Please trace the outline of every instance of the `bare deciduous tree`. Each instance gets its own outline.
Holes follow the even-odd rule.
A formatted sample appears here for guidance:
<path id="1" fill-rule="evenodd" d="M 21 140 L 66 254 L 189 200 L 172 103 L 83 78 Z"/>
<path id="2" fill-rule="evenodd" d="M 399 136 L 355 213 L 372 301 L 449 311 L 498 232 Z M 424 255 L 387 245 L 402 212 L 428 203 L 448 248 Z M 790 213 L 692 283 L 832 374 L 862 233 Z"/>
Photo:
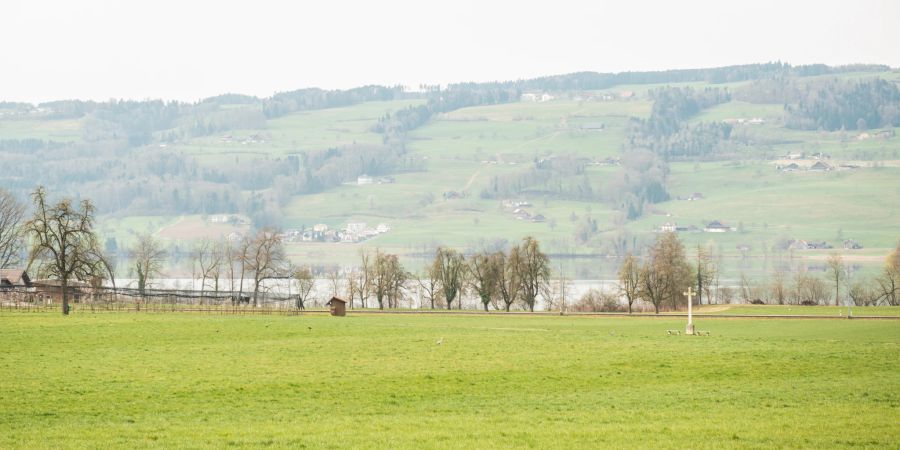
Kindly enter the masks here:
<path id="1" fill-rule="evenodd" d="M 870 282 L 860 280 L 851 284 L 848 290 L 848 296 L 855 306 L 876 306 L 880 296 L 878 290 L 874 288 Z"/>
<path id="2" fill-rule="evenodd" d="M 499 269 L 497 274 L 499 278 L 498 283 L 498 289 L 500 297 L 504 304 L 505 311 L 509 312 L 512 304 L 518 301 L 522 291 L 522 280 L 520 271 L 521 259 L 519 247 L 516 246 L 510 249 L 508 256 L 502 252 L 498 252 L 498 261 Z"/>
<path id="3" fill-rule="evenodd" d="M 17 200 L 10 192 L 0 187 L 0 268 L 4 268 L 20 264 L 21 262 L 21 253 L 24 246 L 22 222 L 25 216 L 25 205 Z"/>
<path id="4" fill-rule="evenodd" d="M 434 262 L 434 269 L 437 273 L 439 278 L 443 296 L 447 304 L 447 310 L 452 309 L 452 304 L 463 287 L 465 262 L 463 255 L 453 249 L 442 247 L 438 247 Z"/>
<path id="5" fill-rule="evenodd" d="M 483 306 L 484 311 L 488 311 L 491 304 L 493 304 L 496 310 L 495 298 L 498 292 L 500 278 L 499 273 L 502 268 L 501 263 L 502 257 L 495 253 L 482 252 L 473 256 L 469 261 L 468 268 L 470 275 L 468 278 L 472 289 L 478 296 Z"/>
<path id="6" fill-rule="evenodd" d="M 341 285 L 342 277 L 339 266 L 336 266 L 326 271 L 326 276 L 328 281 L 331 288 L 331 296 L 338 297 L 339 295 Z"/>
<path id="7" fill-rule="evenodd" d="M 626 256 L 618 272 L 619 282 L 619 287 L 621 294 L 625 296 L 628 307 L 628 313 L 631 314 L 633 310 L 633 304 L 639 298 L 640 288 L 640 276 L 641 272 L 635 257 L 629 252 Z"/>
<path id="8" fill-rule="evenodd" d="M 819 278 L 802 271 L 800 271 L 795 276 L 794 284 L 792 292 L 792 297 L 795 302 L 804 305 L 813 305 L 825 302 L 829 296 L 825 282 Z"/>
<path id="9" fill-rule="evenodd" d="M 132 261 L 134 273 L 137 279 L 137 285 L 138 291 L 141 296 L 145 296 L 145 291 L 149 286 L 150 280 L 161 275 L 164 263 L 167 257 L 167 253 L 163 248 L 161 243 L 155 238 L 150 233 L 139 235 L 137 240 L 129 252 L 129 256 Z"/>
<path id="10" fill-rule="evenodd" d="M 252 298 L 254 307 L 259 306 L 258 297 L 262 281 L 277 276 L 284 267 L 286 260 L 281 238 L 275 229 L 265 228 L 258 232 L 250 242 L 245 255 L 245 264 L 248 271 L 253 274 L 254 288 Z"/>
<path id="11" fill-rule="evenodd" d="M 74 279 L 83 282 L 94 283 L 96 278 L 113 277 L 111 267 L 103 254 L 94 230 L 94 207 L 89 200 L 83 200 L 77 208 L 70 199 L 66 198 L 53 205 L 48 204 L 46 192 L 43 187 L 38 187 L 32 195 L 34 206 L 34 215 L 24 226 L 24 234 L 30 238 L 29 267 L 38 264 L 38 273 L 42 276 L 54 277 L 60 280 L 62 293 L 62 311 L 65 316 L 69 313 L 69 282 Z"/>
<path id="12" fill-rule="evenodd" d="M 207 279 L 211 277 L 216 268 L 221 263 L 216 257 L 215 244 L 208 239 L 202 239 L 197 241 L 191 251 L 192 268 L 196 263 L 201 279 L 201 288 L 200 297 L 202 303 L 207 283 Z"/>
<path id="13" fill-rule="evenodd" d="M 406 278 L 405 272 L 396 255 L 383 253 L 376 249 L 374 256 L 374 260 L 371 268 L 372 272 L 370 278 L 372 285 L 372 289 L 380 309 L 384 309 L 384 301 L 388 300 L 390 307 L 393 303 L 399 297 L 401 289 Z"/>
<path id="14" fill-rule="evenodd" d="M 885 303 L 891 306 L 900 306 L 900 242 L 897 247 L 887 258 L 881 274 L 876 279 L 880 293 L 879 299 L 883 299 Z"/>
<path id="15" fill-rule="evenodd" d="M 298 292 L 296 302 L 297 309 L 305 310 L 307 300 L 313 295 L 315 287 L 315 278 L 308 267 L 302 267 L 292 270 L 292 276 L 298 285 Z"/>
<path id="16" fill-rule="evenodd" d="M 519 268 L 521 273 L 522 285 L 521 293 L 523 302 L 528 309 L 533 312 L 538 294 L 542 292 L 549 278 L 550 272 L 548 256 L 541 251 L 537 240 L 530 236 L 523 239 L 520 248 L 520 263 Z"/>
<path id="17" fill-rule="evenodd" d="M 710 303 L 710 297 L 711 287 L 717 275 L 718 269 L 717 265 L 712 257 L 712 249 L 704 247 L 698 244 L 696 256 L 697 260 L 696 272 L 697 286 L 697 291 L 698 295 L 697 300 L 698 304 L 703 304 L 702 298 L 706 293 L 707 303 Z"/>
<path id="18" fill-rule="evenodd" d="M 664 233 L 658 237 L 656 242 L 650 251 L 649 257 L 643 266 L 641 272 L 641 297 L 653 304 L 657 315 L 663 303 L 668 303 L 676 310 L 679 303 L 684 297 L 683 292 L 693 283 L 691 269 L 685 257 L 683 246 L 675 233 Z"/>
<path id="19" fill-rule="evenodd" d="M 779 306 L 784 304 L 787 297 L 786 281 L 784 272 L 780 270 L 776 270 L 773 276 L 771 284 L 771 290 L 770 295 Z"/>
<path id="20" fill-rule="evenodd" d="M 836 252 L 832 252 L 827 259 L 827 265 L 830 281 L 834 284 L 835 290 L 835 305 L 840 306 L 840 289 L 841 283 L 846 277 L 847 271 L 842 256 Z"/>
<path id="21" fill-rule="evenodd" d="M 222 273 L 224 269 L 225 262 L 228 256 L 227 253 L 227 249 L 224 243 L 218 242 L 213 245 L 211 252 L 208 276 L 213 283 L 212 287 L 215 293 L 218 294 L 220 290 L 220 282 L 222 277 Z"/>
<path id="22" fill-rule="evenodd" d="M 356 293 L 358 296 L 360 301 L 360 305 L 363 309 L 367 307 L 367 303 L 372 291 L 372 287 L 371 276 L 373 272 L 373 261 L 372 256 L 369 250 L 364 248 L 360 250 L 360 259 L 361 265 L 358 272 L 356 274 Z M 351 308 L 353 299 L 351 297 Z"/>
<path id="23" fill-rule="evenodd" d="M 435 309 L 435 304 L 440 298 L 442 290 L 440 283 L 440 275 L 435 269 L 435 265 L 431 264 L 423 269 L 421 273 L 416 275 L 416 280 L 421 290 L 425 293 L 425 297 L 430 301 L 431 309 Z"/>

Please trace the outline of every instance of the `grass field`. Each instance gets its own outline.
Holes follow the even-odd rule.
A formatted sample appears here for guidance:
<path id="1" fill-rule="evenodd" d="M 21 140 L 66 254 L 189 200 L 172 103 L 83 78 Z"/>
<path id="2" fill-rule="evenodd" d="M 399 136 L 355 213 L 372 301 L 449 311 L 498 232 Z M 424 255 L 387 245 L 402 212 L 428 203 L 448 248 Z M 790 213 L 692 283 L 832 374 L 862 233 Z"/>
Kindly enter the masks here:
<path id="1" fill-rule="evenodd" d="M 825 306 L 769 305 L 742 305 L 711 305 L 698 307 L 694 312 L 705 314 L 748 315 L 804 315 L 827 316 L 838 316 L 845 317 L 848 313 L 847 307 Z M 885 306 L 879 307 L 853 307 L 852 312 L 855 317 L 872 316 L 900 316 L 900 308 Z M 684 310 L 679 312 L 683 314 Z"/>
<path id="2" fill-rule="evenodd" d="M 893 321 L 805 320 L 700 320 L 697 327 L 712 331 L 712 337 L 666 336 L 665 330 L 683 327 L 683 320 L 653 319 L 545 317 L 358 316 L 324 317 L 85 314 L 64 318 L 55 315 L 4 313 L 0 318 L 0 380 L 0 448 L 118 447 L 220 447 L 231 446 L 313 448 L 786 448 L 891 448 L 900 440 L 900 369 L 900 326 Z"/>

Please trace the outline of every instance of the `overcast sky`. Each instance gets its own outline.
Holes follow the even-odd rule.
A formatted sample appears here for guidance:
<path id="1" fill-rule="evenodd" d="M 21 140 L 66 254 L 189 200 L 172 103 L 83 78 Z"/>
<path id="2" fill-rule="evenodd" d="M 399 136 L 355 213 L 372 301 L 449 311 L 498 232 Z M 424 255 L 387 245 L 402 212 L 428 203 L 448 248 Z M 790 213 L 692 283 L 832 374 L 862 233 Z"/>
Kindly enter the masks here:
<path id="1" fill-rule="evenodd" d="M 584 1 L 556 0 L 551 2 L 427 1 L 217 1 L 168 0 L 138 1 L 74 0 L 1 0 L 0 5 L 0 100 L 36 102 L 57 99 L 163 98 L 191 101 L 229 91 L 262 96 L 303 87 L 346 88 L 367 84 L 408 85 L 515 79 L 586 70 L 605 72 L 705 67 L 781 60 L 795 64 L 880 63 L 900 67 L 900 1 L 735 1 L 668 1 Z"/>

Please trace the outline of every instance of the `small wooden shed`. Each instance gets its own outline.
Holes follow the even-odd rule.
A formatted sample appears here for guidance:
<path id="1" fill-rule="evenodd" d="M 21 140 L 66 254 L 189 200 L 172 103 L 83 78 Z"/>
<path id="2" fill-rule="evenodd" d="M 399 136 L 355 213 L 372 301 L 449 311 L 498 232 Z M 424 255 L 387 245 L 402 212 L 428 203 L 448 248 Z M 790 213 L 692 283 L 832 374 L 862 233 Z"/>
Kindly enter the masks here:
<path id="1" fill-rule="evenodd" d="M 336 297 L 332 297 L 326 304 L 330 306 L 330 312 L 332 316 L 346 316 L 346 301 L 340 298 Z"/>

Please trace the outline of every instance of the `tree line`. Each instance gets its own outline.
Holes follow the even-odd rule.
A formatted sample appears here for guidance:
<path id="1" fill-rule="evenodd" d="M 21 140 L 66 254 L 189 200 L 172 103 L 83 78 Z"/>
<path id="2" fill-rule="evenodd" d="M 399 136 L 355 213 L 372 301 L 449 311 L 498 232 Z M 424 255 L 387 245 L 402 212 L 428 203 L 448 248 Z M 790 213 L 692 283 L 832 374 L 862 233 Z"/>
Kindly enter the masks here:
<path id="1" fill-rule="evenodd" d="M 775 271 L 770 282 L 753 282 L 742 272 L 737 286 L 721 286 L 720 271 L 711 249 L 698 245 L 695 254 L 690 257 L 675 233 L 661 233 L 641 261 L 630 252 L 626 255 L 619 269 L 617 297 L 625 300 L 629 314 L 635 302 L 642 301 L 652 306 L 657 313 L 663 308 L 677 309 L 686 305 L 685 293 L 690 286 L 697 294 L 696 303 L 703 304 L 704 297 L 707 304 L 724 303 L 778 304 L 815 305 L 832 303 L 839 307 L 845 300 L 856 306 L 873 306 L 877 305 L 900 306 L 900 244 L 889 254 L 881 271 L 874 279 L 861 278 L 850 282 L 846 261 L 838 253 L 832 253 L 827 260 L 825 278 L 818 277 L 805 271 L 797 271 L 792 278 L 782 271 Z M 587 309 L 618 310 L 618 301 L 605 301 L 600 293 L 591 293 L 583 301 Z"/>
<path id="2" fill-rule="evenodd" d="M 460 308 L 465 294 L 477 298 L 484 310 L 510 310 L 514 305 L 533 312 L 540 299 L 554 302 L 549 258 L 535 238 L 528 237 L 507 249 L 485 250 L 467 256 L 454 248 L 438 247 L 430 264 L 417 274 L 405 270 L 398 256 L 378 250 L 362 250 L 359 268 L 343 274 L 336 271 L 328 274 L 334 296 L 345 292 L 352 306 L 369 307 L 372 299 L 379 309 L 398 307 L 414 291 L 433 307 Z M 101 245 L 94 228 L 95 209 L 90 200 L 73 201 L 67 197 L 53 203 L 42 186 L 32 193 L 33 214 L 28 218 L 25 205 L 0 188 L 0 269 L 26 263 L 36 277 L 58 279 L 63 291 L 63 313 L 69 313 L 68 287 L 73 280 L 99 287 L 103 279 L 115 283 L 116 262 Z M 729 303 L 734 300 L 731 286 L 719 288 L 719 270 L 710 250 L 698 245 L 693 264 L 675 233 L 661 233 L 642 259 L 628 252 L 619 269 L 617 299 L 596 303 L 597 292 L 589 292 L 574 308 L 617 307 L 621 298 L 630 314 L 636 302 L 651 304 L 656 312 L 666 308 L 677 309 L 685 305 L 685 290 L 696 287 L 699 303 L 723 300 Z M 300 288 L 294 299 L 299 310 L 315 295 L 316 277 L 311 267 L 294 265 L 287 259 L 280 233 L 275 228 L 264 228 L 235 242 L 198 241 L 189 252 L 194 277 L 201 279 L 201 299 L 207 288 L 218 295 L 228 279 L 229 292 L 237 291 L 236 301 L 252 301 L 256 306 L 267 279 L 290 279 Z M 834 305 L 839 305 L 843 297 L 857 305 L 900 305 L 900 242 L 875 279 L 848 281 L 849 272 L 840 254 L 829 256 L 827 281 L 801 271 L 791 281 L 780 271 L 768 286 L 753 284 L 742 275 L 738 294 L 744 303 L 821 304 L 831 299 L 826 282 L 834 287 Z M 128 273 L 135 277 L 137 290 L 143 294 L 162 273 L 168 254 L 159 241 L 148 234 L 140 236 L 128 252 Z"/>

